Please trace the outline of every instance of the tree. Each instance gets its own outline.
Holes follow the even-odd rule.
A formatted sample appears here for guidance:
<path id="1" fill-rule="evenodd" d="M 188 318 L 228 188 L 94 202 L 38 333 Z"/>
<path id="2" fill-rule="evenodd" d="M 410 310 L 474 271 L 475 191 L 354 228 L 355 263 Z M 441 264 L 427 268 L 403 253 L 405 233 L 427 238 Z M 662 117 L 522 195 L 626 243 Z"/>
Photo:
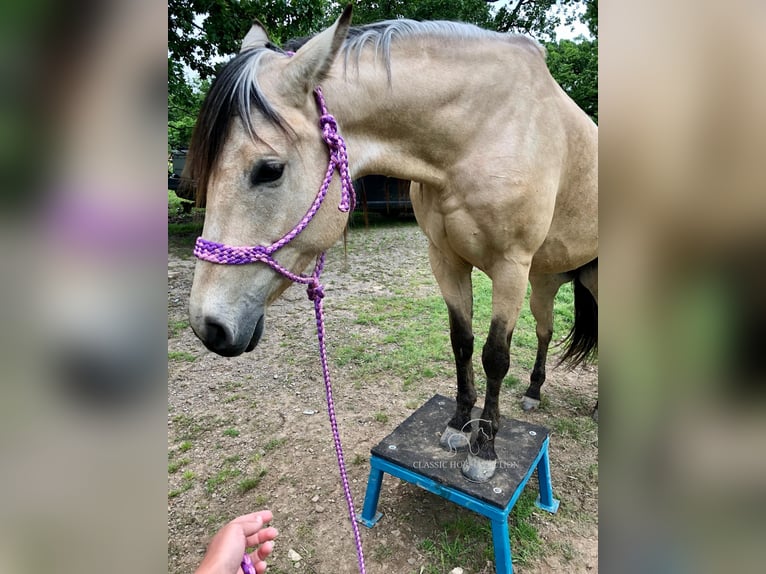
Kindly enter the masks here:
<path id="1" fill-rule="evenodd" d="M 353 23 L 359 25 L 384 20 L 402 18 L 408 18 L 418 20 L 450 20 L 468 22 L 487 28 L 493 28 L 492 19 L 489 3 L 485 0 L 358 0 L 354 5 Z"/>
<path id="2" fill-rule="evenodd" d="M 320 31 L 327 22 L 331 3 L 327 0 L 243 0 L 239 1 L 225 0 L 168 0 L 168 45 L 169 57 L 175 62 L 187 66 L 205 79 L 214 75 L 217 67 L 215 62 L 237 53 L 242 39 L 256 18 L 266 26 L 272 39 L 278 43 L 293 37 L 311 34 Z"/>
<path id="3" fill-rule="evenodd" d="M 547 61 L 549 69 L 556 80 L 577 104 L 597 122 L 598 118 L 598 45 L 597 40 L 582 40 L 578 42 L 565 40 L 547 45 L 548 56 Z"/>
<path id="4" fill-rule="evenodd" d="M 510 4 L 500 7 L 494 17 L 493 28 L 501 32 L 515 32 L 529 35 L 539 40 L 552 40 L 555 36 L 555 29 L 560 23 L 571 24 L 577 17 L 577 10 L 582 5 L 582 0 L 516 0 Z"/>

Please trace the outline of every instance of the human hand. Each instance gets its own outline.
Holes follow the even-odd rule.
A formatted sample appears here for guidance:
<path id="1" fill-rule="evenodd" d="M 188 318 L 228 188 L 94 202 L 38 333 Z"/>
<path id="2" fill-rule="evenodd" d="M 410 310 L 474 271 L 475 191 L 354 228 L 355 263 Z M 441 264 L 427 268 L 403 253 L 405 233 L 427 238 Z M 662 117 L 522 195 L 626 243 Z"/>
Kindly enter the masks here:
<path id="1" fill-rule="evenodd" d="M 265 560 L 273 550 L 273 541 L 279 532 L 273 527 L 263 528 L 265 524 L 271 521 L 273 517 L 271 511 L 264 510 L 238 517 L 222 527 L 212 539 L 202 562 L 195 574 L 243 574 L 240 564 L 247 547 L 259 547 L 249 555 L 257 574 L 263 574 L 267 568 Z"/>

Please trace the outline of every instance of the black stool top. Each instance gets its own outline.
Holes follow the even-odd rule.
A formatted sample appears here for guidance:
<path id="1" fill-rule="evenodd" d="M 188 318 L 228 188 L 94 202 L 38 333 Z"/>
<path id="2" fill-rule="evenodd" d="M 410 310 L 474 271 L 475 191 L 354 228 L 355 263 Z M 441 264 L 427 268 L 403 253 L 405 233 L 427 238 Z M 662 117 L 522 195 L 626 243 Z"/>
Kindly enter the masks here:
<path id="1" fill-rule="evenodd" d="M 498 457 L 495 475 L 486 483 L 475 483 L 465 478 L 460 471 L 467 455 L 467 450 L 451 453 L 439 445 L 439 438 L 455 411 L 456 400 L 436 394 L 372 449 L 372 454 L 443 485 L 448 486 L 489 504 L 505 509 L 537 457 L 549 432 L 547 428 L 500 416 L 500 429 L 495 439 L 495 449 Z M 474 407 L 472 417 L 477 420 L 481 418 L 481 409 Z"/>

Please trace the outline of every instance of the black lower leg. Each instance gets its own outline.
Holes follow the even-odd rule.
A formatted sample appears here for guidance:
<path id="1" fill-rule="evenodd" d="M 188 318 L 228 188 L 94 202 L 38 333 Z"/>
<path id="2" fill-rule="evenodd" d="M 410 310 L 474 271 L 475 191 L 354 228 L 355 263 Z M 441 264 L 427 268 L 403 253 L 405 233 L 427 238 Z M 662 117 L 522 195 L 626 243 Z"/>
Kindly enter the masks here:
<path id="1" fill-rule="evenodd" d="M 506 322 L 496 318 L 492 320 L 487 341 L 482 351 L 482 362 L 487 378 L 487 387 L 484 408 L 476 439 L 471 449 L 473 453 L 484 459 L 493 460 L 497 458 L 494 447 L 494 440 L 499 428 L 499 395 L 502 381 L 509 369 L 510 363 L 509 347 L 512 334 L 512 330 L 506 334 Z"/>
<path id="2" fill-rule="evenodd" d="M 471 411 L 477 399 L 474 383 L 474 375 L 472 363 L 472 359 L 474 340 L 470 318 L 466 318 L 448 306 L 450 326 L 450 336 L 456 365 L 457 377 L 457 393 L 456 398 L 457 404 L 456 413 L 447 425 L 462 431 L 463 427 L 471 420 Z"/>
<path id="3" fill-rule="evenodd" d="M 553 333 L 549 332 L 544 336 L 538 336 L 538 345 L 536 358 L 530 379 L 530 384 L 524 395 L 533 399 L 540 400 L 541 396 L 541 389 L 546 379 L 546 365 L 548 350 Z"/>

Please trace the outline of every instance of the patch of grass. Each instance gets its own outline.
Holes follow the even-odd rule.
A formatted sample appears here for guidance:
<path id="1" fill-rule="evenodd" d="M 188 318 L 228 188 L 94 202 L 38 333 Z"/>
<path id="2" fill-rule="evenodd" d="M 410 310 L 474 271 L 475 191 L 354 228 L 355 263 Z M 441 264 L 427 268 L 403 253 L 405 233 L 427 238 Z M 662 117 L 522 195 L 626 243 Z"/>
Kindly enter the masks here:
<path id="1" fill-rule="evenodd" d="M 372 555 L 372 559 L 379 563 L 385 563 L 393 554 L 393 548 L 388 544 L 381 544 L 373 548 Z"/>
<path id="2" fill-rule="evenodd" d="M 222 434 L 225 436 L 233 437 L 237 437 L 240 435 L 240 431 L 237 430 L 232 428 L 231 428 L 224 430 Z"/>
<path id="3" fill-rule="evenodd" d="M 588 417 L 579 416 L 570 418 L 559 418 L 552 421 L 551 426 L 553 432 L 563 437 L 570 438 L 578 442 L 586 442 L 590 439 L 593 432 L 597 427 L 596 423 Z"/>
<path id="4" fill-rule="evenodd" d="M 507 388 L 511 389 L 521 384 L 520 379 L 514 375 L 509 374 L 503 379 L 502 385 Z"/>
<path id="5" fill-rule="evenodd" d="M 205 489 L 208 494 L 213 493 L 217 488 L 231 479 L 240 476 L 242 472 L 238 469 L 232 468 L 223 468 L 223 469 L 205 481 Z"/>
<path id="6" fill-rule="evenodd" d="M 234 402 L 238 400 L 245 399 L 246 397 L 245 395 L 241 394 L 234 394 L 224 399 L 223 402 L 228 404 Z"/>
<path id="7" fill-rule="evenodd" d="M 227 391 L 233 391 L 242 388 L 245 384 L 239 381 L 227 381 L 222 384 L 222 388 Z"/>
<path id="8" fill-rule="evenodd" d="M 331 355 L 339 367 L 352 366 L 357 376 L 357 386 L 376 378 L 396 376 L 403 381 L 404 391 L 425 380 L 453 375 L 454 369 L 453 356 L 450 342 L 447 311 L 443 300 L 440 296 L 414 297 L 406 293 L 402 295 L 375 298 L 363 297 L 355 298 L 348 306 L 356 312 L 355 323 L 369 328 L 363 341 L 356 341 L 331 350 Z M 474 313 L 473 327 L 475 339 L 474 360 L 479 357 L 488 333 L 491 319 L 492 282 L 483 272 L 473 271 Z M 531 370 L 536 356 L 537 344 L 534 319 L 529 308 L 528 299 L 523 306 L 514 331 L 511 350 L 511 361 L 527 370 Z M 557 338 L 563 338 L 571 327 L 573 318 L 573 296 L 571 284 L 566 284 L 560 290 L 554 305 L 554 333 Z M 504 383 L 506 387 L 514 387 L 521 382 L 511 375 Z M 479 377 L 476 384 L 482 384 Z"/>
<path id="9" fill-rule="evenodd" d="M 210 430 L 212 424 L 209 418 L 203 418 L 199 420 L 191 416 L 183 414 L 175 415 L 172 419 L 171 419 L 178 438 L 184 441 L 179 448 L 182 453 L 191 448 L 191 441 L 199 437 L 203 433 Z"/>
<path id="10" fill-rule="evenodd" d="M 194 362 L 198 357 L 186 351 L 168 351 L 168 360 L 171 361 Z"/>
<path id="11" fill-rule="evenodd" d="M 377 412 L 374 416 L 374 420 L 377 422 L 383 423 L 387 423 L 389 419 L 388 415 L 382 412 Z"/>
<path id="12" fill-rule="evenodd" d="M 363 455 L 356 453 L 352 461 L 352 465 L 358 466 L 361 465 L 365 464 L 367 461 L 367 457 Z"/>
<path id="13" fill-rule="evenodd" d="M 266 469 L 260 469 L 255 476 L 244 479 L 238 483 L 237 488 L 241 493 L 245 493 L 257 487 L 260 483 L 267 472 Z"/>
<path id="14" fill-rule="evenodd" d="M 525 489 L 519 498 L 511 514 L 509 527 L 513 552 L 514 562 L 522 565 L 542 555 L 543 547 L 536 529 L 528 520 L 536 509 L 535 503 L 536 495 L 532 489 Z"/>
<path id="15" fill-rule="evenodd" d="M 224 458 L 224 462 L 228 464 L 232 464 L 237 462 L 241 459 L 241 455 L 237 454 Z"/>
<path id="16" fill-rule="evenodd" d="M 461 515 L 441 525 L 443 529 L 438 535 L 432 538 L 426 538 L 420 542 L 419 548 L 430 556 L 430 564 L 424 572 L 442 573 L 447 572 L 456 565 L 460 565 L 471 571 L 479 571 L 488 560 L 493 560 L 492 534 L 489 522 L 470 515 Z"/>
<path id="17" fill-rule="evenodd" d="M 441 524 L 442 530 L 436 536 L 423 539 L 419 544 L 419 549 L 429 556 L 429 564 L 423 572 L 442 574 L 459 565 L 472 572 L 482 571 L 487 561 L 494 562 L 494 552 L 490 522 L 475 515 L 461 512 L 457 517 L 451 518 Z M 526 489 L 519 498 L 509 519 L 509 528 L 514 564 L 523 565 L 542 556 L 543 546 L 536 529 L 529 520 L 536 508 L 534 504 L 536 493 Z"/>
<path id="18" fill-rule="evenodd" d="M 170 490 L 168 494 L 168 498 L 174 498 L 178 496 L 184 492 L 188 491 L 194 485 L 190 482 L 185 482 L 177 489 Z"/>
<path id="19" fill-rule="evenodd" d="M 168 324 L 169 337 L 176 337 L 184 330 L 189 328 L 190 324 L 188 320 L 179 320 Z"/>
<path id="20" fill-rule="evenodd" d="M 168 464 L 168 473 L 172 474 L 177 472 L 180 468 L 190 463 L 190 459 L 185 458 L 178 460 L 172 462 Z"/>
<path id="21" fill-rule="evenodd" d="M 188 470 L 183 473 L 182 478 L 183 482 L 179 488 L 171 490 L 168 494 L 168 498 L 174 498 L 187 491 L 191 489 L 193 485 L 193 482 L 196 477 L 195 473 L 190 470 Z"/>
<path id="22" fill-rule="evenodd" d="M 275 438 L 268 441 L 263 447 L 266 452 L 270 452 L 275 450 L 281 446 L 286 442 L 286 438 Z"/>
<path id="23" fill-rule="evenodd" d="M 268 499 L 267 496 L 266 496 L 262 494 L 258 494 L 254 500 L 254 504 L 256 507 L 267 506 Z"/>

